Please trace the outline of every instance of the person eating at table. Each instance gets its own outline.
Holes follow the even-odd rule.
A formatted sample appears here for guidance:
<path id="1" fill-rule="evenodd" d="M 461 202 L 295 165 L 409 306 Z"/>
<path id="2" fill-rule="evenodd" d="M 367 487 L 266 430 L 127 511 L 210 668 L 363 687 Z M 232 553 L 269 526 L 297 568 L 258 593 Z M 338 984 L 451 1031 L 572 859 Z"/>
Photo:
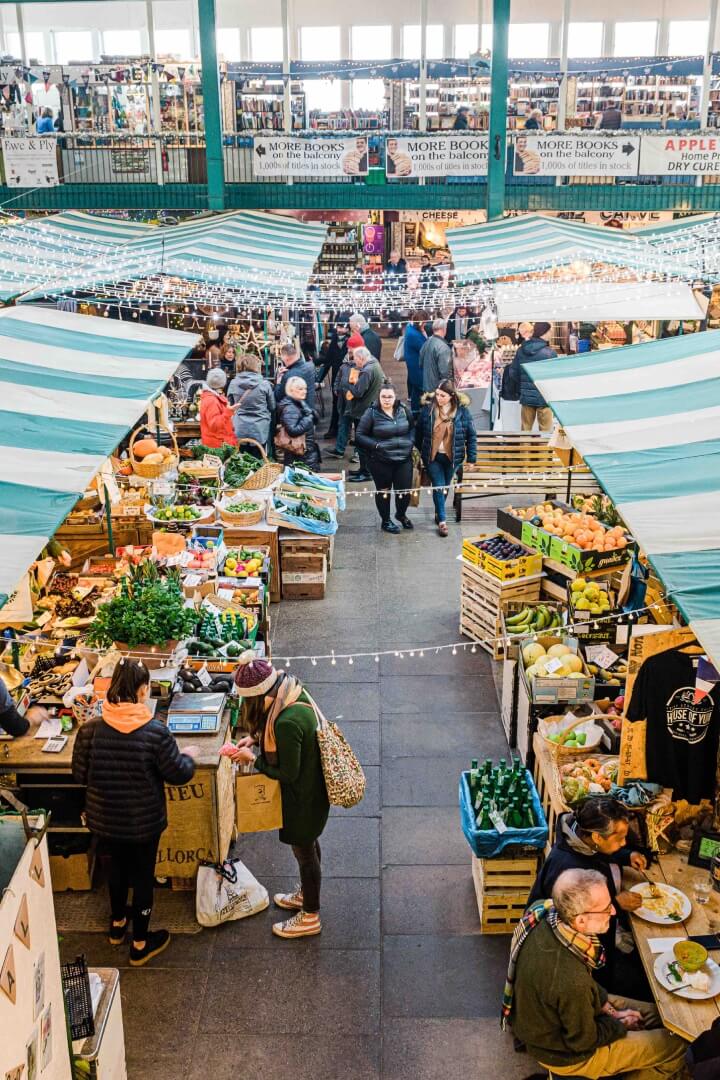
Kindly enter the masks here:
<path id="1" fill-rule="evenodd" d="M 622 974 L 618 973 L 619 960 L 616 942 L 619 933 L 623 951 L 633 951 L 629 935 L 621 929 L 627 918 L 623 913 L 638 910 L 643 900 L 638 894 L 622 889 L 622 868 L 628 866 L 640 872 L 648 867 L 648 854 L 627 844 L 630 815 L 619 801 L 609 796 L 591 796 L 578 805 L 572 812 L 558 815 L 555 842 L 537 877 L 529 898 L 529 904 L 551 896 L 554 884 L 561 873 L 570 869 L 595 869 L 603 875 L 614 907 L 620 914 L 610 916 L 608 930 L 600 937 L 606 956 L 605 966 L 595 972 L 595 978 L 608 990 L 616 989 L 618 982 L 626 991 L 629 979 L 635 991 L 646 992 L 646 985 L 640 964 L 622 965 Z"/>
<path id="2" fill-rule="evenodd" d="M 592 976 L 606 961 L 600 938 L 606 933 L 615 910 L 604 875 L 597 870 L 576 868 L 562 872 L 555 881 L 551 899 L 539 900 L 530 907 L 514 931 L 502 1006 L 502 1027 L 511 1026 L 515 1038 L 525 1044 L 528 1053 L 555 1077 L 569 1076 L 591 1080 L 621 1076 L 626 1080 L 669 1080 L 685 1076 L 684 1065 L 687 1043 L 663 1028 L 661 1018 L 654 1004 L 609 994 Z"/>

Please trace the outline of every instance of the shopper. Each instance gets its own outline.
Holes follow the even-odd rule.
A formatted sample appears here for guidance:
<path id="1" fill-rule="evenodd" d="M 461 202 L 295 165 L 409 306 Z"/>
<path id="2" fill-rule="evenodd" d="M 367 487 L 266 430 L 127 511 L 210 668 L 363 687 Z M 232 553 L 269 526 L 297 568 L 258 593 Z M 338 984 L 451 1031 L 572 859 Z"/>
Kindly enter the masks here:
<path id="1" fill-rule="evenodd" d="M 296 912 L 290 919 L 273 925 L 273 933 L 287 940 L 319 934 L 321 930 L 320 912 L 321 858 L 319 839 L 328 820 L 329 804 L 317 740 L 317 717 L 309 693 L 295 677 L 274 668 L 268 660 L 259 658 L 251 650 L 241 655 L 234 679 L 243 703 L 242 725 L 250 734 L 240 739 L 232 759 L 243 764 L 254 763 L 257 771 L 280 782 L 283 824 L 279 834 L 280 841 L 291 846 L 299 867 L 300 883 L 292 893 L 274 895 L 277 907 Z M 256 758 L 250 747 L 259 744 L 259 753 Z"/>
<path id="2" fill-rule="evenodd" d="M 354 364 L 355 350 L 364 347 L 362 336 L 357 332 L 350 335 L 347 340 L 346 353 L 340 365 L 338 374 L 333 385 L 333 391 L 337 400 L 338 416 L 338 427 L 335 448 L 327 453 L 330 458 L 344 458 L 345 451 L 350 437 L 353 421 L 350 411 L 349 404 L 352 399 L 351 388 L 357 381 L 360 375 L 360 368 Z"/>
<path id="3" fill-rule="evenodd" d="M 598 130 L 616 130 L 622 127 L 622 113 L 617 103 L 618 99 L 613 98 L 612 93 L 612 87 L 605 85 L 600 88 L 599 97 L 605 100 L 606 104 L 595 126 Z"/>
<path id="4" fill-rule="evenodd" d="M 236 366 L 236 351 L 233 345 L 228 344 L 223 347 L 220 365 L 230 379 L 234 375 Z"/>
<path id="5" fill-rule="evenodd" d="M 551 333 L 551 325 L 546 322 L 536 322 L 533 327 L 532 336 L 519 347 L 513 360 L 513 371 L 520 384 L 521 421 L 522 431 L 532 431 L 536 419 L 540 432 L 551 432 L 553 425 L 553 415 L 545 400 L 526 370 L 526 364 L 556 358 L 557 354 L 548 344 Z"/>
<path id="6" fill-rule="evenodd" d="M 278 405 L 277 410 L 278 435 L 282 429 L 292 440 L 301 440 L 296 449 L 290 446 L 281 446 L 276 436 L 276 447 L 284 453 L 284 464 L 289 465 L 299 461 L 316 470 L 319 469 L 321 461 L 319 448 L 315 436 L 314 427 L 317 417 L 307 404 L 307 385 L 304 379 L 298 376 L 292 376 L 287 379 L 285 387 L 286 393 Z"/>
<path id="7" fill-rule="evenodd" d="M 403 359 L 406 365 L 407 373 L 408 394 L 413 414 L 415 418 L 419 415 L 423 390 L 423 373 L 420 357 L 421 351 L 427 340 L 425 329 L 427 314 L 422 311 L 415 311 L 406 325 L 403 342 Z"/>
<path id="8" fill-rule="evenodd" d="M 473 418 L 468 408 L 469 400 L 465 395 L 458 393 L 451 381 L 447 380 L 441 383 L 433 394 L 425 395 L 416 430 L 415 442 L 420 451 L 424 467 L 433 485 L 433 499 L 435 507 L 435 520 L 440 536 L 446 537 L 448 533 L 446 518 L 446 500 L 449 487 L 455 474 L 465 461 L 475 464 L 477 457 L 477 438 Z"/>
<path id="9" fill-rule="evenodd" d="M 167 930 L 149 931 L 158 843 L 167 823 L 165 784 L 186 785 L 194 774 L 197 747 L 190 747 L 182 754 L 166 723 L 154 718 L 147 704 L 150 696 L 150 672 L 142 662 L 123 657 L 115 667 L 101 717 L 79 727 L 73 751 L 72 770 L 74 782 L 86 788 L 86 815 L 89 831 L 106 843 L 111 859 L 109 883 L 111 907 L 110 944 L 122 945 L 128 929 L 127 905 L 129 889 L 133 889 L 132 915 L 133 935 L 129 963 L 139 967 L 165 949 L 171 937 Z"/>
<path id="10" fill-rule="evenodd" d="M 435 289 L 439 288 L 440 284 L 439 274 L 429 254 L 422 255 L 422 262 L 418 280 L 419 287 L 424 296 Z"/>
<path id="11" fill-rule="evenodd" d="M 607 932 L 614 909 L 604 876 L 595 870 L 572 869 L 561 874 L 555 883 L 551 900 L 540 901 L 529 909 L 513 933 L 502 1011 L 504 1025 L 511 1024 L 515 1038 L 526 1045 L 528 1053 L 555 1076 L 585 1077 L 598 1080 L 622 1074 L 640 1080 L 659 1080 L 682 1075 L 687 1043 L 664 1029 L 655 1005 L 609 995 L 593 978 L 593 972 L 604 964 L 604 953 L 598 938 Z"/>
<path id="12" fill-rule="evenodd" d="M 31 705 L 23 716 L 18 710 L 3 680 L 0 678 L 0 732 L 14 738 L 24 736 L 29 730 L 32 723 L 38 725 L 43 721 L 48 718 L 49 714 L 43 706 Z"/>
<path id="13" fill-rule="evenodd" d="M 381 519 L 383 531 L 394 534 L 400 533 L 400 527 L 390 519 L 391 491 L 395 489 L 395 517 L 405 530 L 413 530 L 413 525 L 407 516 L 413 472 L 412 462 L 414 418 L 407 406 L 398 400 L 393 385 L 386 381 L 381 387 L 377 403 L 372 405 L 362 416 L 357 426 L 356 443 L 365 453 L 368 466 L 377 490 L 375 501 Z"/>
<path id="14" fill-rule="evenodd" d="M 629 866 L 641 872 L 648 866 L 647 854 L 627 845 L 630 814 L 616 799 L 604 796 L 593 796 L 585 800 L 572 812 L 562 814 L 557 818 L 555 842 L 536 879 L 529 897 L 529 904 L 551 897 L 553 887 L 560 874 L 569 869 L 595 869 L 604 876 L 613 905 L 624 912 L 632 912 L 642 905 L 642 898 L 637 894 L 622 889 L 622 867 Z M 608 990 L 621 989 L 615 985 L 617 919 L 615 915 L 610 918 L 609 929 L 600 939 L 605 949 L 606 961 L 604 968 L 596 973 L 596 977 Z"/>
<path id="15" fill-rule="evenodd" d="M 338 398 L 335 389 L 335 384 L 342 364 L 347 352 L 347 346 L 349 335 L 349 326 L 345 323 L 339 323 L 333 329 L 329 338 L 322 344 L 327 346 L 322 353 L 322 365 L 316 376 L 316 383 L 322 384 L 329 372 L 331 377 L 332 409 L 330 423 L 328 429 L 325 433 L 325 438 L 336 438 L 338 433 Z"/>
<path id="16" fill-rule="evenodd" d="M 470 126 L 469 121 L 470 110 L 467 106 L 462 106 L 457 110 L 453 125 L 453 130 L 457 131 L 468 130 Z"/>
<path id="17" fill-rule="evenodd" d="M 353 360 L 354 369 L 359 373 L 356 380 L 351 380 L 346 395 L 346 408 L 351 420 L 356 426 L 367 409 L 376 401 L 385 378 L 384 372 L 378 361 L 372 356 L 365 346 L 354 349 Z M 363 482 L 371 479 L 366 455 L 362 447 L 358 445 L 359 470 L 349 474 L 349 482 Z"/>
<path id="18" fill-rule="evenodd" d="M 385 290 L 389 295 L 402 293 L 407 288 L 407 265 L 405 260 L 397 249 L 393 249 L 390 253 L 390 257 L 385 270 L 384 280 Z M 390 329 L 390 336 L 395 337 L 399 336 L 401 323 L 401 313 L 397 310 L 390 310 L 388 314 Z"/>
<path id="19" fill-rule="evenodd" d="M 544 125 L 543 122 L 543 115 L 541 110 L 536 108 L 536 109 L 531 110 L 525 122 L 523 130 L 527 131 L 536 130 L 542 130 Z"/>
<path id="20" fill-rule="evenodd" d="M 467 335 L 469 330 L 478 323 L 478 319 L 470 314 L 467 305 L 461 304 L 456 307 L 447 321 L 446 327 L 445 338 L 446 342 L 451 345 L 454 341 L 464 339 Z"/>
<path id="21" fill-rule="evenodd" d="M 236 361 L 237 373 L 230 383 L 227 394 L 230 404 L 236 407 L 233 417 L 233 427 L 237 439 L 252 439 L 260 443 L 264 449 L 268 449 L 275 405 L 273 386 L 261 375 L 262 363 L 260 357 L 254 354 L 245 354 Z M 246 450 L 252 453 L 254 448 L 247 446 Z"/>
<path id="22" fill-rule="evenodd" d="M 42 109 L 39 117 L 36 122 L 36 131 L 37 135 L 54 134 L 55 132 L 52 109 L 46 107 Z"/>
<path id="23" fill-rule="evenodd" d="M 432 323 L 432 333 L 421 349 L 419 357 L 423 380 L 423 389 L 425 393 L 432 393 L 443 380 L 453 379 L 452 351 L 445 339 L 447 324 L 443 318 L 435 318 Z"/>
<path id="24" fill-rule="evenodd" d="M 351 333 L 359 333 L 363 340 L 364 345 L 368 348 L 373 357 L 379 361 L 381 359 L 382 341 L 378 334 L 371 328 L 365 316 L 359 313 L 354 313 L 349 320 L 349 325 Z"/>
<path id="25" fill-rule="evenodd" d="M 237 440 L 233 427 L 233 410 L 230 406 L 227 398 L 223 392 L 228 381 L 224 370 L 219 367 L 210 370 L 207 374 L 206 381 L 200 396 L 199 414 L 202 444 L 207 447 L 218 448 L 225 444 L 237 445 Z"/>
<path id="26" fill-rule="evenodd" d="M 275 388 L 275 397 L 278 405 L 285 395 L 287 380 L 291 377 L 300 377 L 306 382 L 307 390 L 307 404 L 312 411 L 315 407 L 315 390 L 316 372 L 315 365 L 301 356 L 295 344 L 286 344 L 281 347 L 281 365 L 279 369 L 279 380 Z"/>

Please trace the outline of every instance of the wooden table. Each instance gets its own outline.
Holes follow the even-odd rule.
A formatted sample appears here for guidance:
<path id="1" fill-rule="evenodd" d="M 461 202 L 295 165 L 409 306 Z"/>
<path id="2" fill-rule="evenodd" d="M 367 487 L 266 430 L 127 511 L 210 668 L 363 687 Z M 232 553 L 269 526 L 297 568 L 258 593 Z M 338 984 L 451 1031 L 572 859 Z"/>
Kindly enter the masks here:
<path id="1" fill-rule="evenodd" d="M 713 892 L 707 905 L 698 905 L 693 899 L 693 882 L 699 877 L 707 877 L 707 871 L 688 865 L 686 858 L 676 853 L 660 856 L 660 864 L 654 864 L 647 875 L 654 880 L 670 884 L 682 890 L 692 902 L 692 913 L 685 923 L 667 926 L 653 924 L 631 915 L 631 924 L 639 954 L 664 1025 L 667 1029 L 691 1041 L 707 1030 L 720 1015 L 720 998 L 703 1001 L 691 1001 L 665 990 L 654 975 L 654 962 L 659 954 L 650 951 L 647 940 L 664 936 L 670 939 L 717 932 L 714 926 L 711 931 L 708 919 L 713 919 L 720 926 L 720 894 Z M 641 877 L 628 870 L 628 874 L 642 881 Z"/>

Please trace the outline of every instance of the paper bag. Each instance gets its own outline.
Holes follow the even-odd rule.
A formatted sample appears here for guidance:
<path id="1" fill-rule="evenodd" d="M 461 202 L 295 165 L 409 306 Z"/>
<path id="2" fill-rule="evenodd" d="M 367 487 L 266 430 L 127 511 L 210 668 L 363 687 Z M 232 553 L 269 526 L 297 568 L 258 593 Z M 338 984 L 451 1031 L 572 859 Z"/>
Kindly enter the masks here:
<path id="1" fill-rule="evenodd" d="M 258 773 L 251 774 L 237 774 L 236 779 L 236 827 L 240 833 L 250 833 L 280 829 L 283 823 L 280 785 L 278 781 Z"/>

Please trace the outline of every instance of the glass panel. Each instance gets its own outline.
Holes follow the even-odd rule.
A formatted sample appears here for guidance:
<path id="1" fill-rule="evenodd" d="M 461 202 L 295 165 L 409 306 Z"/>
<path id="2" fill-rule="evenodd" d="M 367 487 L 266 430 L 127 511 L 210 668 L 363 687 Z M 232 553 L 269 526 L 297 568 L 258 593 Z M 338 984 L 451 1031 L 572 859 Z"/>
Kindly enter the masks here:
<path id="1" fill-rule="evenodd" d="M 385 89 L 383 79 L 358 79 L 351 81 L 352 107 L 357 110 L 367 110 L 373 112 L 381 112 L 385 106 Z"/>
<path id="2" fill-rule="evenodd" d="M 341 106 L 341 86 L 339 80 L 321 79 L 303 80 L 303 87 L 306 97 L 306 105 L 307 111 L 316 110 L 327 112 L 338 111 Z"/>
<path id="3" fill-rule="evenodd" d="M 669 23 L 668 55 L 687 56 L 704 54 L 707 46 L 708 24 L 707 20 L 674 20 Z"/>
<path id="4" fill-rule="evenodd" d="M 237 61 L 241 59 L 240 30 L 235 28 L 219 28 L 216 33 L 216 40 L 219 60 L 232 61 Z"/>
<path id="5" fill-rule="evenodd" d="M 420 24 L 411 24 L 403 26 L 403 59 L 420 59 L 421 47 L 421 29 Z M 444 37 L 442 24 L 428 24 L 426 30 L 426 57 L 434 59 L 443 58 L 444 48 Z"/>
<path id="6" fill-rule="evenodd" d="M 45 35 L 41 32 L 36 32 L 30 31 L 25 34 L 26 47 L 28 61 L 36 60 L 41 63 L 50 62 L 50 57 L 46 54 Z M 15 59 L 21 59 L 21 54 L 20 37 L 19 33 L 9 31 L 6 35 L 7 48 Z"/>
<path id="7" fill-rule="evenodd" d="M 333 60 L 340 60 L 340 26 L 323 26 L 321 27 L 302 27 L 300 33 L 301 50 L 300 59 L 308 61 Z"/>
<path id="8" fill-rule="evenodd" d="M 168 55 L 173 56 L 180 60 L 187 60 L 191 59 L 190 31 L 186 29 L 157 29 L 155 33 L 155 44 L 157 56 Z"/>
<path id="9" fill-rule="evenodd" d="M 548 57 L 549 31 L 549 23 L 511 23 L 509 29 L 509 57 L 514 58 L 544 58 Z"/>
<path id="10" fill-rule="evenodd" d="M 585 58 L 600 57 L 602 54 L 603 22 L 570 22 L 568 36 L 568 57 L 573 58 Z"/>
<path id="11" fill-rule="evenodd" d="M 653 21 L 617 22 L 615 26 L 614 56 L 618 57 L 643 56 L 651 56 L 656 54 L 657 22 Z"/>
<path id="12" fill-rule="evenodd" d="M 479 26 L 476 22 L 472 24 L 456 24 L 454 30 L 454 43 L 453 56 L 457 58 L 464 58 L 469 56 L 476 51 L 479 45 Z"/>
<path id="13" fill-rule="evenodd" d="M 283 48 L 282 27 L 251 27 L 251 60 L 256 61 L 283 61 Z"/>
<path id="14" fill-rule="evenodd" d="M 93 52 L 92 34 L 90 30 L 83 30 L 79 31 L 55 31 L 54 36 L 56 60 L 60 64 L 66 64 L 72 61 L 89 61 L 94 59 Z"/>
<path id="15" fill-rule="evenodd" d="M 103 30 L 102 35 L 102 47 L 104 55 L 115 56 L 138 56 L 143 54 L 141 31 L 134 29 L 126 30 Z"/>
<path id="16" fill-rule="evenodd" d="M 381 26 L 352 26 L 351 31 L 351 58 L 357 60 L 379 60 L 392 58 L 392 32 L 390 24 Z"/>

